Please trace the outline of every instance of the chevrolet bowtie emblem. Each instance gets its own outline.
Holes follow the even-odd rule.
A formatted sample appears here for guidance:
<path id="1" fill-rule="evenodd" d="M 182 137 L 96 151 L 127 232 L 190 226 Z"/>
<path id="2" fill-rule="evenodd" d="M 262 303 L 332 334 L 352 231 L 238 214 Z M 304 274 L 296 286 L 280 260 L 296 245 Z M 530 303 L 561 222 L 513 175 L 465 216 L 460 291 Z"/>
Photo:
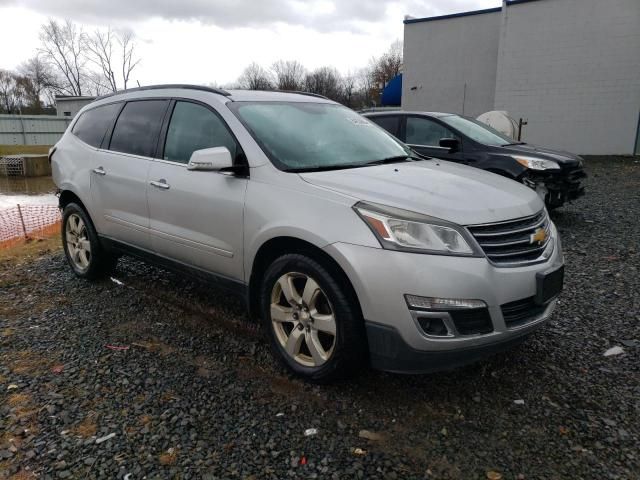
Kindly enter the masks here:
<path id="1" fill-rule="evenodd" d="M 531 233 L 529 240 L 531 245 L 537 243 L 538 245 L 542 245 L 545 241 L 547 238 L 547 233 L 545 229 L 543 228 L 538 228 L 532 235 Z"/>

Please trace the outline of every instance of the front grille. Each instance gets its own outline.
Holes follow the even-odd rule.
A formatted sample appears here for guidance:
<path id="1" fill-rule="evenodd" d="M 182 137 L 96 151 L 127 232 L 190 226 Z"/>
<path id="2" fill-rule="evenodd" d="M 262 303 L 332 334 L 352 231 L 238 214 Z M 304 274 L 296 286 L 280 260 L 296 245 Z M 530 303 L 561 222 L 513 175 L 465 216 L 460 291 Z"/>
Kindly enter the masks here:
<path id="1" fill-rule="evenodd" d="M 453 321 L 458 332 L 462 335 L 485 334 L 493 332 L 493 327 L 490 315 L 487 308 L 475 308 L 473 309 L 450 310 L 449 313 Z"/>
<path id="2" fill-rule="evenodd" d="M 524 299 L 511 302 L 502 305 L 501 308 L 504 320 L 507 328 L 514 328 L 525 324 L 535 319 L 544 313 L 547 305 L 536 305 L 534 297 L 529 297 Z"/>
<path id="3" fill-rule="evenodd" d="M 545 210 L 535 215 L 510 221 L 481 225 L 476 225 L 467 227 L 490 260 L 497 266 L 510 266 L 527 264 L 539 261 L 541 256 L 551 239 L 550 234 L 550 222 Z M 539 233 L 539 229 L 543 229 L 546 235 L 544 241 L 540 242 L 533 239 L 534 234 Z"/>

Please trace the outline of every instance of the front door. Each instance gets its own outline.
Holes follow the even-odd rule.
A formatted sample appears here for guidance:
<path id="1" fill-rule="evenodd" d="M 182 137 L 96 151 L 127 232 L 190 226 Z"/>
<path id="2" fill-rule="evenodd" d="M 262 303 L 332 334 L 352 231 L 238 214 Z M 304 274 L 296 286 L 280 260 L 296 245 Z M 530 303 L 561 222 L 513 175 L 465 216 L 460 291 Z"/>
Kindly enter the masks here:
<path id="1" fill-rule="evenodd" d="M 436 121 L 428 118 L 415 116 L 407 116 L 404 131 L 405 143 L 409 145 L 412 149 L 423 155 L 434 157 L 457 162 L 464 162 L 464 157 L 461 151 L 451 153 L 448 148 L 440 147 L 440 140 L 444 138 L 459 138 L 448 128 Z"/>
<path id="2" fill-rule="evenodd" d="M 242 252 L 243 238 L 243 211 L 247 179 L 217 172 L 188 170 L 187 164 L 193 152 L 200 149 L 223 146 L 228 148 L 233 158 L 239 158 L 240 148 L 221 117 L 208 106 L 187 101 L 177 101 L 174 106 L 164 142 L 162 158 L 150 163 L 148 196 L 152 250 L 160 255 L 235 280 L 243 280 Z"/>
<path id="3" fill-rule="evenodd" d="M 163 117 L 169 104 L 168 100 L 146 100 L 129 102 L 123 108 L 115 124 L 110 140 L 106 142 L 105 148 L 97 151 L 92 172 L 91 187 L 93 202 L 97 213 L 96 226 L 100 234 L 143 249 L 150 249 L 149 228 L 149 215 L 146 195 L 148 170 L 155 152 Z"/>

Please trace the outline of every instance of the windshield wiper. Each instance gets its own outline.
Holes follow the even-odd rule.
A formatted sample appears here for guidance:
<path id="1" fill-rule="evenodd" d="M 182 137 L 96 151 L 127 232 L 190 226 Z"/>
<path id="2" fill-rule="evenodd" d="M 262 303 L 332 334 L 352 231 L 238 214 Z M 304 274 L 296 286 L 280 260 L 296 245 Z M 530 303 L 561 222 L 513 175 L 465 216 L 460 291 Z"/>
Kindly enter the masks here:
<path id="1" fill-rule="evenodd" d="M 369 165 L 365 163 L 359 163 L 357 164 L 342 164 L 334 165 L 318 166 L 310 167 L 290 168 L 283 170 L 291 173 L 299 173 L 312 172 L 325 171 L 345 169 L 356 168 L 360 168 Z"/>
<path id="2" fill-rule="evenodd" d="M 395 156 L 363 163 L 359 163 L 351 164 L 353 163 L 330 165 L 294 168 L 290 168 L 283 171 L 293 173 L 298 173 L 313 172 L 346 169 L 367 167 L 369 166 L 386 164 L 397 163 L 411 161 L 409 162 L 424 160 L 424 158 L 411 155 L 404 155 L 400 156 Z"/>
<path id="3" fill-rule="evenodd" d="M 411 161 L 423 160 L 424 159 L 409 154 L 409 155 L 394 156 L 368 162 L 363 165 L 378 165 L 396 163 Z"/>

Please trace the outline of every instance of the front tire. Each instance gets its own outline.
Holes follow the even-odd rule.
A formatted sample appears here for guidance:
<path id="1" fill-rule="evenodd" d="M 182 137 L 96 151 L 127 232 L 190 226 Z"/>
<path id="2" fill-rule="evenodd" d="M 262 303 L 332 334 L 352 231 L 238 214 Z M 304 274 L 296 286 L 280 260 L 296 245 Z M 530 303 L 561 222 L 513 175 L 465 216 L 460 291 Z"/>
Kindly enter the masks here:
<path id="1" fill-rule="evenodd" d="M 265 273 L 260 296 L 261 315 L 268 333 L 273 353 L 290 372 L 307 380 L 319 383 L 325 383 L 354 374 L 366 367 L 367 349 L 362 315 L 350 288 L 340 276 L 310 257 L 300 254 L 287 254 L 275 260 Z"/>
<path id="2" fill-rule="evenodd" d="M 89 216 L 82 207 L 75 203 L 69 203 L 64 208 L 62 218 L 62 243 L 67 260 L 74 273 L 80 278 L 95 279 L 104 276 L 113 270 L 117 259 L 104 250 L 100 244 L 97 234 Z"/>

